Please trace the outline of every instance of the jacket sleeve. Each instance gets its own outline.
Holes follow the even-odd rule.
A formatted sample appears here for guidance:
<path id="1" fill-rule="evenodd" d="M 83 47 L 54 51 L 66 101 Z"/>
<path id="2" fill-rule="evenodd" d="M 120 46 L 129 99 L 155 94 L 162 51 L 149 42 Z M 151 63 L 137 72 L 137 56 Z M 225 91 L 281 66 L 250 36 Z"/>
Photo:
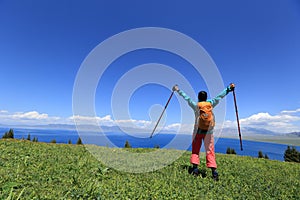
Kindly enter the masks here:
<path id="1" fill-rule="evenodd" d="M 180 90 L 178 92 L 180 96 L 181 96 L 187 101 L 189 106 L 194 110 L 198 109 L 197 108 L 197 103 L 190 98 L 184 91 Z"/>
<path id="2" fill-rule="evenodd" d="M 231 91 L 230 86 L 227 87 L 220 93 L 214 98 L 210 100 L 207 101 L 210 102 L 214 108 L 217 104 L 218 106 L 219 101 L 223 98 Z"/>

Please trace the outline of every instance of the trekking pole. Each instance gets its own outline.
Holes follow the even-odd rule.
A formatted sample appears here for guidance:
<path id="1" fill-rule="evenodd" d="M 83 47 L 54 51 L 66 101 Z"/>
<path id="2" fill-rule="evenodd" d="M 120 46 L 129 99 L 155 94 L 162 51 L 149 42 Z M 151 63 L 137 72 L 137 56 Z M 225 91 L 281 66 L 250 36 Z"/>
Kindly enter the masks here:
<path id="1" fill-rule="evenodd" d="M 239 121 L 238 112 L 236 100 L 235 89 L 233 89 L 233 93 L 235 108 L 236 116 L 237 120 L 238 130 L 239 135 L 240 145 L 241 151 L 243 151 L 242 142 L 241 134 Z"/>
<path id="2" fill-rule="evenodd" d="M 174 93 L 174 92 L 173 90 L 165 106 L 163 111 L 160 116 L 157 123 L 156 124 L 150 136 L 151 139 L 153 135 L 153 134 L 155 131 L 164 113 L 172 97 Z"/>

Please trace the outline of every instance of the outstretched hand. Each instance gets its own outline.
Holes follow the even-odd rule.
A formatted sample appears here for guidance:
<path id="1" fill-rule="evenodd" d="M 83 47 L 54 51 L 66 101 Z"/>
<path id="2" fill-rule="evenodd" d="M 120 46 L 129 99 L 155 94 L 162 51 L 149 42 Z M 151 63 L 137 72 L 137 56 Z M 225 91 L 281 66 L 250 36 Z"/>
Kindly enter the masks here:
<path id="1" fill-rule="evenodd" d="M 230 91 L 233 91 L 235 89 L 235 85 L 236 84 L 232 83 L 229 85 Z"/>
<path id="2" fill-rule="evenodd" d="M 177 84 L 173 86 L 172 90 L 178 92 L 179 90 L 179 88 Z"/>

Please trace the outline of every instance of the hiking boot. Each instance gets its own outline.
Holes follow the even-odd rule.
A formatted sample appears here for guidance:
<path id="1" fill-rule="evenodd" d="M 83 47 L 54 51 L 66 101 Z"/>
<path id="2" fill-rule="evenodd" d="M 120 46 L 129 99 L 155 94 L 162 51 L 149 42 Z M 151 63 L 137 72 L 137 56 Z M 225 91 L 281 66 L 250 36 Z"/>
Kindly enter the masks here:
<path id="1" fill-rule="evenodd" d="M 192 175 L 197 176 L 200 174 L 200 173 L 198 168 L 194 168 L 191 173 Z"/>
<path id="2" fill-rule="evenodd" d="M 214 181 L 218 181 L 219 179 L 218 172 L 217 171 L 213 171 L 212 173 L 212 177 Z"/>

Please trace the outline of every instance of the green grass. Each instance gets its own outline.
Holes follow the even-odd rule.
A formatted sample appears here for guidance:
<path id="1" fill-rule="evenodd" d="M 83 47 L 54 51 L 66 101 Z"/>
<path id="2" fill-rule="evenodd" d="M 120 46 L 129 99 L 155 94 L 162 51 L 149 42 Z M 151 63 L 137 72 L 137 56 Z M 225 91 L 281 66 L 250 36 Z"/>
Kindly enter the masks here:
<path id="1" fill-rule="evenodd" d="M 231 155 L 217 154 L 217 161 L 220 180 L 215 183 L 211 178 L 209 169 L 206 178 L 194 177 L 187 172 L 189 161 L 190 152 L 184 152 L 180 158 L 170 165 L 158 171 L 136 174 L 122 172 L 107 168 L 92 156 L 82 145 L 52 144 L 15 140 L 0 140 L 0 199 L 265 199 L 300 199 L 300 163 L 287 163 L 278 161 Z M 206 171 L 205 164 L 201 162 L 201 169 Z M 141 149 L 133 149 L 130 151 L 141 151 Z M 201 157 L 202 162 L 204 157 L 202 153 Z"/>

